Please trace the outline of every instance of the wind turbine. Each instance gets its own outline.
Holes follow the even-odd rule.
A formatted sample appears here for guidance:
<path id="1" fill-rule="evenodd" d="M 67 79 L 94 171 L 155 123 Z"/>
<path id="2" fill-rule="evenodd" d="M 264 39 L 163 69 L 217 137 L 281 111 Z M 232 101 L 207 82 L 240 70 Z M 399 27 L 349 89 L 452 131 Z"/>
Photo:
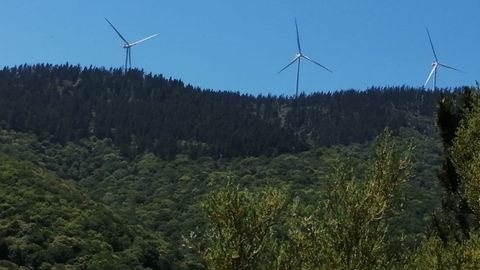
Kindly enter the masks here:
<path id="1" fill-rule="evenodd" d="M 436 90 L 437 72 L 439 66 L 458 71 L 463 73 L 464 72 L 460 70 L 450 66 L 444 64 L 440 62 L 439 61 L 435 50 L 433 44 L 428 28 L 426 30 L 427 32 L 431 47 L 435 59 L 434 62 L 432 64 L 432 69 L 424 85 L 425 88 L 432 76 L 433 74 L 433 82 L 434 88 L 432 89 Z"/>
<path id="2" fill-rule="evenodd" d="M 296 86 L 296 92 L 295 97 L 296 99 L 298 95 L 299 79 L 300 67 L 300 63 L 302 58 L 307 60 L 321 67 L 330 72 L 332 72 L 331 70 L 326 67 L 315 61 L 309 57 L 303 54 L 301 49 L 299 35 L 297 20 L 295 19 L 296 34 L 297 38 L 297 43 L 298 51 L 293 60 L 278 72 L 279 73 L 280 73 L 287 68 L 296 62 L 297 62 Z"/>
<path id="3" fill-rule="evenodd" d="M 126 73 L 129 68 L 131 69 L 131 48 L 136 45 L 152 38 L 158 35 L 156 34 L 152 35 L 132 43 L 128 42 L 114 26 L 106 17 L 105 19 L 110 25 L 122 40 L 125 42 L 123 46 L 126 50 L 125 65 L 125 71 Z"/>

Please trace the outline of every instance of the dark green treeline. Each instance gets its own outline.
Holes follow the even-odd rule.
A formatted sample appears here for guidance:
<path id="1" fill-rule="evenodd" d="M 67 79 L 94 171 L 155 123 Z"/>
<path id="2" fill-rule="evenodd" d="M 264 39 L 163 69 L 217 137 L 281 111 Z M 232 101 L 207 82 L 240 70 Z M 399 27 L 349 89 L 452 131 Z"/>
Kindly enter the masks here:
<path id="1" fill-rule="evenodd" d="M 305 150 L 312 146 L 324 146 L 362 142 L 373 139 L 387 125 L 395 132 L 405 126 L 412 127 L 425 134 L 433 133 L 433 117 L 436 101 L 440 93 L 405 87 L 387 88 L 372 88 L 364 92 L 353 91 L 343 91 L 332 93 L 319 93 L 307 96 L 301 95 L 295 104 L 290 97 L 262 96 L 255 97 L 238 93 L 204 90 L 185 84 L 179 80 L 165 78 L 161 75 L 146 74 L 142 71 L 132 69 L 126 76 L 120 69 L 84 68 L 78 66 L 41 64 L 32 66 L 26 65 L 3 69 L 0 73 L 0 126 L 4 128 L 33 133 L 43 138 L 58 142 L 78 141 L 83 138 L 93 135 L 99 138 L 111 138 L 123 154 L 131 157 L 146 151 L 165 158 L 171 158 L 180 153 L 194 157 L 206 155 L 214 157 L 256 156 L 268 156 Z"/>

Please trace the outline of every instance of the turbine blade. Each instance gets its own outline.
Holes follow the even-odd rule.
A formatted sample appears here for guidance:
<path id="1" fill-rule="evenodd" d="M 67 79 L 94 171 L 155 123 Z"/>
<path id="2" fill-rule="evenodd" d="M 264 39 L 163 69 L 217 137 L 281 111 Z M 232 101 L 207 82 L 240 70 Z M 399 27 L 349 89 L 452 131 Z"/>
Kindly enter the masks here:
<path id="1" fill-rule="evenodd" d="M 305 55 L 302 55 L 300 56 L 315 64 L 319 66 L 332 73 L 334 72 L 332 71 L 326 67 L 317 62 Z"/>
<path id="2" fill-rule="evenodd" d="M 296 34 L 297 40 L 298 52 L 301 53 L 301 49 L 299 35 L 298 26 L 296 18 L 295 18 Z"/>
<path id="3" fill-rule="evenodd" d="M 467 73 L 463 71 L 453 67 L 440 63 L 437 64 L 443 67 L 451 69 L 462 73 Z"/>
<path id="4" fill-rule="evenodd" d="M 437 68 L 436 64 L 432 69 L 424 85 L 425 88 L 426 86 L 430 80 L 433 74 Z"/>
<path id="5" fill-rule="evenodd" d="M 129 43 L 121 34 L 113 25 L 106 17 L 105 19 L 115 31 L 123 41 L 127 44 L 129 44 Z"/>
<path id="6" fill-rule="evenodd" d="M 284 70 L 290 66 L 298 60 L 299 60 L 299 57 L 301 56 L 296 56 L 293 60 L 278 72 L 279 73 L 280 73 Z"/>
<path id="7" fill-rule="evenodd" d="M 438 58 L 436 54 L 436 52 L 434 48 L 433 44 L 428 28 L 426 28 L 426 29 L 429 39 L 432 50 L 433 53 L 436 61 L 438 62 Z"/>
<path id="8" fill-rule="evenodd" d="M 152 38 L 157 36 L 159 34 L 155 34 L 153 35 L 152 35 L 137 41 L 130 44 L 128 45 L 132 46 L 136 45 L 145 41 Z"/>

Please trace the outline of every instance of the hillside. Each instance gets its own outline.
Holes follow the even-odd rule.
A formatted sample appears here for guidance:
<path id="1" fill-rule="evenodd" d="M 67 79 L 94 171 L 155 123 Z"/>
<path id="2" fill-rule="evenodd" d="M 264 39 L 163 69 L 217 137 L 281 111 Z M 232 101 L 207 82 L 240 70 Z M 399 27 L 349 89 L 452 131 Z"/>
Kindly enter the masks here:
<path id="1" fill-rule="evenodd" d="M 0 74 L 0 121 L 6 126 L 12 129 L 48 137 L 57 142 L 77 141 L 85 137 L 93 135 L 99 138 L 109 138 L 121 149 L 122 153 L 131 157 L 144 151 L 149 151 L 170 159 L 179 153 L 188 153 L 193 156 L 206 155 L 218 156 L 258 155 L 262 154 L 271 155 L 305 149 L 306 145 L 289 130 L 265 121 L 251 113 L 250 108 L 254 106 L 252 97 L 224 92 L 201 91 L 191 86 L 186 86 L 180 81 L 132 70 L 124 77 L 122 70 L 91 69 L 69 66 L 36 65 L 38 66 L 22 66 L 3 70 Z"/>
<path id="2" fill-rule="evenodd" d="M 59 144 L 46 141 L 39 141 L 35 135 L 5 131 L 0 131 L 0 152 L 17 158 L 31 161 L 37 166 L 41 166 L 66 179 L 71 179 L 85 190 L 88 196 L 99 203 L 107 206 L 121 216 L 125 225 L 143 225 L 147 230 L 159 232 L 169 243 L 169 253 L 180 252 L 181 256 L 172 259 L 175 264 L 185 268 L 194 267 L 197 263 L 196 255 L 181 247 L 184 245 L 183 237 L 191 232 L 201 231 L 206 221 L 200 204 L 209 192 L 222 186 L 229 181 L 255 189 L 271 186 L 284 188 L 290 191 L 292 199 L 297 196 L 306 202 L 316 202 L 321 193 L 325 190 L 326 177 L 339 160 L 348 160 L 349 164 L 362 167 L 371 151 L 371 143 L 326 148 L 321 146 L 298 154 L 284 154 L 274 158 L 256 157 L 215 160 L 209 157 L 191 159 L 184 155 L 178 155 L 175 159 L 167 160 L 161 159 L 150 153 L 138 156 L 132 160 L 123 157 L 108 139 L 100 140 L 94 137 L 83 139 L 76 143 Z M 419 133 L 405 130 L 405 144 L 413 142 L 416 147 L 414 168 L 415 176 L 405 189 L 404 208 L 400 216 L 392 220 L 392 224 L 402 231 L 408 245 L 415 245 L 419 238 L 423 237 L 430 223 L 432 211 L 439 206 L 439 188 L 436 182 L 436 175 L 440 165 L 441 151 L 439 143 Z"/>
<path id="3" fill-rule="evenodd" d="M 317 93 L 307 96 L 300 96 L 291 114 L 287 115 L 286 125 L 297 132 L 300 138 L 307 139 L 311 145 L 322 146 L 328 146 L 341 144 L 346 145 L 353 143 L 362 143 L 373 139 L 387 126 L 398 134 L 401 128 L 411 128 L 425 135 L 434 136 L 437 132 L 434 122 L 437 103 L 443 93 L 450 96 L 450 92 L 438 91 L 428 91 L 424 89 L 405 87 L 373 87 L 363 91 L 357 91 L 353 90 L 330 93 Z"/>
<path id="4" fill-rule="evenodd" d="M 408 127 L 429 135 L 435 134 L 434 119 L 435 105 L 441 93 L 403 87 L 389 88 L 373 88 L 363 92 L 347 91 L 314 94 L 307 96 L 301 95 L 297 101 L 285 97 L 265 96 L 256 97 L 229 92 L 218 92 L 196 88 L 174 79 L 167 79 L 160 75 L 147 74 L 134 69 L 124 76 L 121 70 L 109 70 L 66 65 L 58 66 L 46 65 L 24 66 L 0 70 L 0 127 L 30 133 L 60 143 L 72 141 L 76 142 L 85 137 L 94 136 L 101 139 L 108 138 L 120 149 L 122 154 L 131 157 L 147 151 L 164 158 L 172 158 L 177 154 L 187 154 L 192 157 L 206 155 L 214 157 L 259 156 L 273 156 L 284 153 L 293 153 L 305 150 L 313 146 L 328 146 L 340 144 L 361 143 L 371 140 L 387 126 L 396 131 L 403 127 Z"/>
<path id="5" fill-rule="evenodd" d="M 126 76 L 122 71 L 72 66 L 28 65 L 0 70 L 0 254 L 0 265 L 11 269 L 19 265 L 47 270 L 50 266 L 116 269 L 204 269 L 203 257 L 188 245 L 185 239 L 192 235 L 206 236 L 204 231 L 209 221 L 201 206 L 211 192 L 231 183 L 254 191 L 272 187 L 285 191 L 288 204 L 297 201 L 311 205 L 317 204 L 328 189 L 329 177 L 340 162 L 346 164 L 357 179 L 362 178 L 377 135 L 387 127 L 391 129 L 402 146 L 413 145 L 412 179 L 402 187 L 401 206 L 386 217 L 391 236 L 402 240 L 403 247 L 414 248 L 428 235 L 434 211 L 441 207 L 441 190 L 437 178 L 444 154 L 435 122 L 436 105 L 441 95 L 451 96 L 450 92 L 430 91 L 405 87 L 373 88 L 363 91 L 343 91 L 299 96 L 296 101 L 286 97 L 264 96 L 255 97 L 236 93 L 204 90 L 187 85 L 180 81 L 132 70 Z"/>
<path id="6" fill-rule="evenodd" d="M 142 269 L 150 267 L 164 269 L 169 266 L 167 255 L 168 246 L 159 236 L 148 232 L 140 226 L 129 226 L 123 222 L 121 218 L 107 207 L 91 200 L 78 190 L 75 184 L 57 178 L 51 173 L 28 162 L 19 161 L 0 154 L 0 265 L 10 269 L 22 266 L 38 269 L 49 269 L 54 266 L 59 267 L 71 267 L 89 269 Z"/>

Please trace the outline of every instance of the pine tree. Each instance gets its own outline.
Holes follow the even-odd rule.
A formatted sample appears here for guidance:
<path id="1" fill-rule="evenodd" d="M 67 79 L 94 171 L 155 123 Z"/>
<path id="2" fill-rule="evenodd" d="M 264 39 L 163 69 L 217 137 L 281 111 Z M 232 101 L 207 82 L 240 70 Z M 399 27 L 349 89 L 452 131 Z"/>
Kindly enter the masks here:
<path id="1" fill-rule="evenodd" d="M 446 155 L 446 157 L 442 165 L 442 170 L 438 177 L 441 184 L 444 188 L 444 194 L 442 204 L 442 211 L 434 214 L 433 222 L 433 226 L 437 234 L 444 243 L 452 239 L 459 241 L 469 237 L 472 224 L 471 217 L 472 211 L 468 203 L 463 190 L 464 185 L 451 156 L 451 149 L 454 144 L 460 124 L 472 107 L 475 101 L 476 95 L 475 90 L 466 87 L 460 96 L 443 96 L 439 102 L 437 123 L 440 129 L 441 136 Z"/>

